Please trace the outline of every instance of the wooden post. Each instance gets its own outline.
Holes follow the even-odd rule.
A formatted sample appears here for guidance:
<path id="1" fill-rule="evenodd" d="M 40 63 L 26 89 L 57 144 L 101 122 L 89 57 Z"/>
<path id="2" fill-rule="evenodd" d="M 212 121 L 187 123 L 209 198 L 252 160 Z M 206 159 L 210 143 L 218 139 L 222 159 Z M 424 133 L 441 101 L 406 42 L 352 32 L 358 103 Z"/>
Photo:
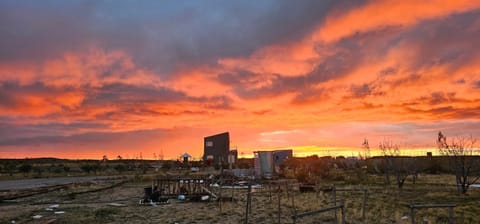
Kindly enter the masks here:
<path id="1" fill-rule="evenodd" d="M 249 203 L 248 206 L 249 204 L 248 210 L 249 208 L 249 213 L 252 213 L 252 189 L 251 182 L 249 183 L 248 192 L 248 199 Z"/>
<path id="2" fill-rule="evenodd" d="M 454 216 L 453 207 L 449 207 L 449 212 L 448 210 L 449 214 L 449 224 L 454 224 Z"/>
<path id="3" fill-rule="evenodd" d="M 270 187 L 268 187 L 269 191 L 269 196 L 270 204 L 272 204 L 272 191 L 271 193 L 272 189 L 270 181 L 268 186 Z"/>
<path id="4" fill-rule="evenodd" d="M 245 222 L 243 223 L 248 224 L 248 218 L 250 203 L 251 203 L 250 198 L 251 185 L 250 181 L 248 185 L 247 198 L 247 202 L 245 216 Z"/>
<path id="5" fill-rule="evenodd" d="M 219 192 L 219 203 L 220 213 L 222 213 L 222 189 L 223 181 L 223 177 L 220 177 Z"/>
<path id="6" fill-rule="evenodd" d="M 177 185 L 179 184 L 178 181 L 180 180 L 175 180 L 173 183 L 173 185 L 172 194 L 176 194 L 177 192 L 176 187 L 177 189 Z"/>
<path id="7" fill-rule="evenodd" d="M 414 208 L 415 207 L 411 206 L 411 213 L 410 211 L 411 219 L 411 223 L 414 224 L 415 224 L 415 215 Z"/>
<path id="8" fill-rule="evenodd" d="M 341 212 L 341 223 L 344 224 L 345 224 L 345 217 L 344 208 L 344 204 L 342 201 Z M 336 212 L 336 209 L 335 210 Z"/>
<path id="9" fill-rule="evenodd" d="M 333 196 L 334 206 L 336 206 L 336 188 L 334 184 L 333 187 L 332 192 L 333 190 Z M 337 211 L 335 208 L 334 213 L 334 217 L 335 223 L 338 223 L 337 215 Z"/>
<path id="10" fill-rule="evenodd" d="M 295 201 L 295 197 L 294 199 L 295 195 L 295 192 L 293 186 L 292 188 L 292 201 L 293 215 L 296 215 Z"/>
<path id="11" fill-rule="evenodd" d="M 279 184 L 277 193 L 278 199 L 278 224 L 282 223 L 281 222 L 281 197 L 280 186 Z"/>
<path id="12" fill-rule="evenodd" d="M 285 182 L 285 188 L 287 195 L 287 202 L 288 204 L 288 200 L 290 199 L 290 196 L 288 188 L 288 182 Z"/>
<path id="13" fill-rule="evenodd" d="M 234 194 L 235 188 L 235 183 L 232 179 L 232 206 L 234 206 L 233 201 L 234 203 L 235 197 L 234 199 L 235 193 Z"/>
<path id="14" fill-rule="evenodd" d="M 154 192 L 154 183 L 152 180 L 151 193 L 152 195 Z"/>
<path id="15" fill-rule="evenodd" d="M 365 212 L 366 203 L 367 193 L 367 189 L 364 189 L 363 199 L 362 204 L 362 219 L 364 222 L 365 224 L 365 214 L 366 210 Z"/>

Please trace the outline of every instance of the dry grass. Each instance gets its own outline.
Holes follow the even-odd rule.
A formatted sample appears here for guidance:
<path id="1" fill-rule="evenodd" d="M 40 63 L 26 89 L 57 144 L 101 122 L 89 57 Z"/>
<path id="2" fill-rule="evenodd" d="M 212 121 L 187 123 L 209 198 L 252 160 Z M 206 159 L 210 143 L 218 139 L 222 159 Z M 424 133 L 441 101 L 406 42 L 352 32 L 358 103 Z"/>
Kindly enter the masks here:
<path id="1" fill-rule="evenodd" d="M 81 194 L 73 198 L 68 197 L 69 193 L 82 191 L 86 189 L 99 186 L 77 186 L 68 190 L 58 191 L 16 200 L 15 202 L 0 203 L 0 223 L 9 223 L 14 220 L 18 223 L 39 223 L 56 217 L 58 223 L 210 223 L 243 223 L 245 218 L 246 190 L 235 190 L 234 194 L 238 201 L 222 203 L 222 212 L 217 202 L 199 203 L 180 202 L 172 199 L 170 204 L 155 206 L 137 205 L 143 194 L 143 188 L 151 183 L 147 181 L 130 183 L 116 188 L 98 192 Z M 445 175 L 434 175 L 430 176 L 421 176 L 418 183 L 414 186 L 411 182 L 406 183 L 403 191 L 399 192 L 394 186 L 385 187 L 381 184 L 381 177 L 369 177 L 368 181 L 364 181 L 358 184 L 346 184 L 341 181 L 321 181 L 322 186 L 330 186 L 334 184 L 340 188 L 368 188 L 368 195 L 366 209 L 366 219 L 362 220 L 362 193 L 338 192 L 337 197 L 345 200 L 346 223 L 410 223 L 401 217 L 410 216 L 409 204 L 455 203 L 455 223 L 480 223 L 480 189 L 471 189 L 468 196 L 456 195 L 452 177 Z M 295 213 L 292 201 L 292 193 L 284 191 L 279 193 L 273 193 L 271 198 L 269 193 L 254 194 L 252 198 L 252 214 L 248 217 L 249 223 L 278 223 L 278 214 L 282 223 L 292 223 L 291 215 Z M 331 206 L 333 198 L 332 192 L 320 192 L 302 193 L 295 191 L 293 199 L 296 214 Z M 444 223 L 448 214 L 446 209 L 427 209 L 417 211 L 416 220 L 420 221 L 427 220 L 431 223 Z M 302 218 L 296 223 L 334 223 L 334 211 Z M 58 210 L 65 211 L 64 215 L 56 215 L 51 211 L 44 210 L 51 204 L 60 204 Z M 124 203 L 127 207 L 112 207 L 107 204 L 111 202 Z M 41 219 L 36 220 L 32 219 L 32 215 L 43 215 Z M 278 196 L 281 200 L 280 213 L 278 213 Z M 231 190 L 224 190 L 223 195 L 231 195 Z"/>

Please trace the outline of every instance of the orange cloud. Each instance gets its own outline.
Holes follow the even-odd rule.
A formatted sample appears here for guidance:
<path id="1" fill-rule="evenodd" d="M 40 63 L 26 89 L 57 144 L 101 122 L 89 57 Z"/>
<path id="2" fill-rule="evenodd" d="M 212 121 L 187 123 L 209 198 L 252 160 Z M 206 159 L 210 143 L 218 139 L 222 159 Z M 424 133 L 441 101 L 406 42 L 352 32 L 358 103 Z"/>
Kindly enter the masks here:
<path id="1" fill-rule="evenodd" d="M 0 93 L 3 92 L 3 101 L 0 105 L 0 115 L 8 115 L 13 114 L 27 116 L 40 116 L 50 114 L 50 113 L 61 112 L 65 109 L 73 109 L 79 106 L 85 98 L 85 94 L 81 89 L 71 88 L 58 88 L 46 86 L 42 84 L 33 84 L 24 86 L 14 82 L 12 83 L 3 83 L 2 89 Z"/>
<path id="2" fill-rule="evenodd" d="M 301 43 L 293 42 L 292 43 L 277 45 L 273 45 L 267 46 L 256 51 L 247 58 L 229 58 L 221 59 L 217 62 L 226 68 L 231 70 L 240 69 L 262 74 L 280 74 L 286 76 L 298 76 L 310 72 L 321 59 L 320 55 L 310 46 L 305 45 Z"/>
<path id="3" fill-rule="evenodd" d="M 137 154 L 142 151 L 147 158 L 165 148 L 165 154 L 171 158 L 184 151 L 201 154 L 203 136 L 225 131 L 231 131 L 233 145 L 237 145 L 241 151 L 275 147 L 299 147 L 303 145 L 356 147 L 360 145 L 364 137 L 379 141 L 386 137 L 408 139 L 407 146 L 428 146 L 436 131 L 446 129 L 452 132 L 454 128 L 478 133 L 478 120 L 480 108 L 480 78 L 478 46 L 478 22 L 471 19 L 477 14 L 465 13 L 480 6 L 474 1 L 372 1 L 346 11 L 330 11 L 325 22 L 314 21 L 318 28 L 277 42 L 271 42 L 234 54 L 210 52 L 208 60 L 202 60 L 185 48 L 184 61 L 171 60 L 175 67 L 162 70 L 143 67 L 133 53 L 123 49 L 105 50 L 93 47 L 86 51 L 65 51 L 58 57 L 44 58 L 38 63 L 19 61 L 0 64 L 0 118 L 17 127 L 16 134 L 0 139 L 0 146 L 12 150 L 19 144 L 26 156 L 29 149 L 25 142 L 36 145 L 47 153 L 67 148 L 65 155 L 100 158 L 106 152 L 111 159 L 118 154 Z M 22 134 L 31 126 L 40 130 L 34 133 Z M 450 22 L 444 23 L 443 18 L 448 16 Z M 45 137 L 44 130 L 53 131 Z"/>
<path id="4" fill-rule="evenodd" d="M 447 1 L 443 0 L 418 1 L 414 0 L 397 1 L 393 0 L 387 0 L 383 1 L 372 1 L 358 8 L 354 8 L 347 12 L 336 12 L 327 17 L 326 22 L 320 26 L 318 30 L 314 35 L 313 39 L 321 41 L 330 42 L 335 41 L 343 37 L 351 35 L 357 32 L 363 32 L 381 27 L 394 26 L 410 26 L 427 19 L 436 19 L 453 14 L 472 10 L 480 8 L 480 3 L 476 1 L 464 0 Z"/>
<path id="5" fill-rule="evenodd" d="M 42 79 L 46 82 L 53 85 L 74 85 L 79 86 L 84 85 L 95 86 L 100 86 L 106 83 L 114 83 L 116 82 L 132 84 L 153 84 L 159 81 L 155 75 L 148 71 L 136 66 L 129 55 L 124 52 L 119 50 L 106 52 L 104 50 L 92 48 L 85 53 L 75 53 L 71 52 L 65 53 L 63 57 L 49 60 L 43 64 L 42 68 L 39 72 L 41 76 L 36 79 Z"/>

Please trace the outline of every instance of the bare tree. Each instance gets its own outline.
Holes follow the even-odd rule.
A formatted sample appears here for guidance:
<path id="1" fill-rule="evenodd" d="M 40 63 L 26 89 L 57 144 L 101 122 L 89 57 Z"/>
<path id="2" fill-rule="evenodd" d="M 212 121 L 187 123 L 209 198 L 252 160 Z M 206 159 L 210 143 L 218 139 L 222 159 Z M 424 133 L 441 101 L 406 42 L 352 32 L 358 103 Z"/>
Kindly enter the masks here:
<path id="1" fill-rule="evenodd" d="M 393 162 L 393 157 L 397 156 L 399 153 L 399 149 L 397 145 L 395 145 L 390 141 L 385 140 L 379 144 L 379 147 L 381 152 L 383 156 L 383 170 L 385 178 L 385 184 L 390 184 L 390 171 L 392 170 Z"/>
<path id="2" fill-rule="evenodd" d="M 388 185 L 390 182 L 390 173 L 392 173 L 395 177 L 397 187 L 402 190 L 405 181 L 409 175 L 413 174 L 414 170 L 416 170 L 416 165 L 410 157 L 400 157 L 400 149 L 398 145 L 394 144 L 390 141 L 384 141 L 379 144 L 379 147 L 384 157 L 384 164 L 385 180 Z"/>
<path id="3" fill-rule="evenodd" d="M 365 138 L 362 144 L 362 146 L 364 153 L 363 157 L 365 160 L 369 158 L 370 156 L 370 148 L 369 144 L 368 139 Z"/>
<path id="4" fill-rule="evenodd" d="M 454 138 L 449 142 L 447 142 L 447 138 L 442 132 L 438 132 L 437 145 L 439 149 L 441 155 L 447 156 L 449 163 L 450 168 L 454 173 L 456 177 L 456 181 L 457 189 L 458 193 L 466 194 L 470 186 L 478 181 L 480 177 L 480 173 L 478 161 L 478 158 L 473 156 L 474 152 L 475 146 L 477 139 L 471 136 L 467 137 L 460 137 Z"/>

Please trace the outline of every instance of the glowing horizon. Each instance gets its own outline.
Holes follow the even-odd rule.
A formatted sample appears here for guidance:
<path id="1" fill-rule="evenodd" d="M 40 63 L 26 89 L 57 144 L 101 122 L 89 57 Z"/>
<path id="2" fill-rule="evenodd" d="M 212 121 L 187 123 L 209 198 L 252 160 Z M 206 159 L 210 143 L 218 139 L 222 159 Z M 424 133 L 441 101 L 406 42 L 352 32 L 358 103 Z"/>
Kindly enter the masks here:
<path id="1" fill-rule="evenodd" d="M 98 158 L 105 154 L 110 158 L 118 156 L 151 158 L 161 153 L 167 158 L 175 158 L 185 151 L 197 158 L 203 153 L 203 137 L 229 131 L 232 148 L 236 147 L 242 152 L 272 148 L 297 148 L 301 151 L 308 146 L 319 148 L 332 147 L 350 149 L 360 148 L 364 138 L 369 139 L 372 148 L 387 139 L 405 148 L 435 148 L 436 135 L 440 130 L 449 137 L 469 135 L 480 137 L 480 16 L 480 2 L 463 0 L 451 1 L 370 1 L 360 2 L 326 1 L 272 1 L 253 2 L 182 1 L 102 2 L 13 1 L 7 0 L 0 3 L 0 157 L 39 157 Z"/>
<path id="2" fill-rule="evenodd" d="M 306 157 L 315 155 L 321 157 L 327 156 L 336 157 L 342 156 L 345 157 L 368 157 L 381 156 L 383 155 L 380 149 L 376 148 L 371 148 L 367 153 L 362 147 L 330 147 L 308 146 L 299 146 L 281 147 L 278 146 L 274 147 L 239 150 L 238 158 L 254 158 L 253 152 L 258 151 L 282 150 L 289 149 L 293 150 L 294 157 Z M 64 155 L 60 154 L 56 156 L 44 156 L 43 152 L 36 154 L 31 154 L 19 155 L 16 157 L 6 157 L 4 158 L 14 159 L 35 158 L 50 157 L 62 159 L 88 159 L 101 160 L 105 156 L 111 160 L 115 160 L 119 155 L 124 159 L 143 159 L 154 160 L 162 158 L 161 152 L 149 155 L 142 152 L 136 152 L 132 154 L 114 154 L 110 153 L 106 154 L 99 153 L 98 151 L 94 150 L 91 154 L 87 153 L 79 154 L 73 154 L 69 153 Z M 400 148 L 399 156 L 426 156 L 427 152 L 431 152 L 434 157 L 440 155 L 438 148 L 426 148 L 422 147 L 420 148 Z M 173 160 L 180 159 L 181 155 L 174 157 L 166 157 L 163 155 L 164 160 Z M 192 160 L 201 160 L 202 155 L 193 155 Z"/>

